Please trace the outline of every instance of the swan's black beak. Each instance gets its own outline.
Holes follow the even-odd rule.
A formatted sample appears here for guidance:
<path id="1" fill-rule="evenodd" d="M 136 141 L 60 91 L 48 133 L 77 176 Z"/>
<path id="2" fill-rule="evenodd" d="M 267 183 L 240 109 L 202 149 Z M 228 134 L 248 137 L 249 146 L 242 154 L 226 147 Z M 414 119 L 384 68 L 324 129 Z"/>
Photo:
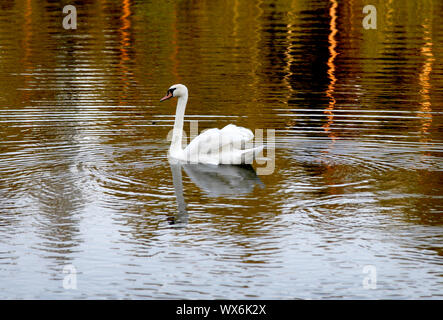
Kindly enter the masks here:
<path id="1" fill-rule="evenodd" d="M 161 100 L 160 98 L 160 102 L 167 100 L 173 97 L 173 93 L 170 91 L 168 91 L 166 96 L 164 96 Z"/>

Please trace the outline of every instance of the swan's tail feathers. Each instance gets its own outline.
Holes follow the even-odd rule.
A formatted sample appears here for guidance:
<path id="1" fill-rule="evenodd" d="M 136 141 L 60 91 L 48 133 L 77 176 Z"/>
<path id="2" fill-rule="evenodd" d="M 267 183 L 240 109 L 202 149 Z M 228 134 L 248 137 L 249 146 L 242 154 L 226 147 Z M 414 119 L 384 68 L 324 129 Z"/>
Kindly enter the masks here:
<path id="1" fill-rule="evenodd" d="M 247 164 L 252 164 L 253 162 L 263 150 L 264 149 L 264 145 L 253 148 L 244 150 L 242 156 L 242 163 Z"/>

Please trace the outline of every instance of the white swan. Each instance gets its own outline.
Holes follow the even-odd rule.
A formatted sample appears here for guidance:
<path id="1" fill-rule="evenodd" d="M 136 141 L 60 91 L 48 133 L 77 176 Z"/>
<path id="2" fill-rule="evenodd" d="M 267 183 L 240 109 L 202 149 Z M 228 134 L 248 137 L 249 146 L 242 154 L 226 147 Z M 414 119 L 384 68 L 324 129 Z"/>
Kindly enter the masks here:
<path id="1" fill-rule="evenodd" d="M 182 150 L 182 137 L 184 116 L 186 105 L 188 98 L 188 90 L 186 86 L 181 84 L 175 84 L 169 88 L 166 95 L 159 101 L 164 101 L 173 97 L 177 97 L 178 99 L 172 139 L 169 151 L 169 156 L 173 158 L 193 163 L 203 163 L 216 165 L 223 164 L 251 164 L 256 156 L 263 150 L 264 146 L 262 146 L 246 149 L 245 144 L 253 139 L 254 136 L 251 130 L 230 124 L 221 129 L 214 128 L 206 130 L 192 140 L 186 148 Z"/>

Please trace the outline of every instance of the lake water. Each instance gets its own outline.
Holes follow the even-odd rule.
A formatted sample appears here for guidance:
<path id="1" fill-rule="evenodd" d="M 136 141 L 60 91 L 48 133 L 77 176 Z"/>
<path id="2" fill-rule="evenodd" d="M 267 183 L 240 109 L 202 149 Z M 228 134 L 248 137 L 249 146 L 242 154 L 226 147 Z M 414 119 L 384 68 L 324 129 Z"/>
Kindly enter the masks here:
<path id="1" fill-rule="evenodd" d="M 53 1 L 9 0 L 0 5 L 0 298 L 38 299 L 333 299 L 443 299 L 443 34 L 443 1 L 371 0 L 377 11 L 376 29 L 363 28 L 365 1 L 155 1 L 73 1 L 78 13 L 76 30 L 64 30 L 62 4 Z M 192 121 L 201 130 L 231 123 L 264 132 L 264 140 L 275 135 L 266 152 L 274 169 L 268 174 L 257 174 L 262 164 L 253 164 L 252 168 L 169 164 L 167 136 L 173 125 L 176 101 L 158 102 L 172 83 L 184 83 L 190 90 L 184 129 L 189 133 Z"/>

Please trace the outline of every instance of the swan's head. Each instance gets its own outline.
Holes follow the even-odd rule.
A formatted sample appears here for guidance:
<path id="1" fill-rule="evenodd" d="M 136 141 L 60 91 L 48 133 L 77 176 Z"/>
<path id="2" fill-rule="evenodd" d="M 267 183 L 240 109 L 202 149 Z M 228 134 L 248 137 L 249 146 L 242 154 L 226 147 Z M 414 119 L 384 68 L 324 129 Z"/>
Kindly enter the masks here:
<path id="1" fill-rule="evenodd" d="M 188 95 L 188 91 L 186 86 L 181 84 L 174 84 L 176 85 L 172 85 L 168 90 L 166 96 L 161 99 L 160 102 L 163 101 L 167 100 L 173 97 L 179 97 L 186 96 Z"/>

